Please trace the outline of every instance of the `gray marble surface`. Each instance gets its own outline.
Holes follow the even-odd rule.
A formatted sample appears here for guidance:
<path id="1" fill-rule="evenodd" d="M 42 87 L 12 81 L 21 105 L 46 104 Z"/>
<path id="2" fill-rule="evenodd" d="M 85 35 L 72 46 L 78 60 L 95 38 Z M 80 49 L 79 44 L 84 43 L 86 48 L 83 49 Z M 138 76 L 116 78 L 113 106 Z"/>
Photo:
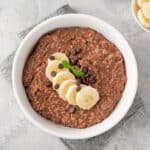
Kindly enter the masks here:
<path id="1" fill-rule="evenodd" d="M 0 3 L 0 62 L 3 62 L 8 55 L 17 47 L 21 39 L 19 35 L 20 32 L 30 26 L 36 23 L 49 14 L 54 10 L 63 4 L 68 3 L 79 12 L 94 15 L 101 18 L 114 26 L 121 31 L 128 41 L 132 47 L 138 61 L 139 71 L 140 76 L 138 93 L 140 93 L 143 101 L 144 107 L 137 112 L 133 117 L 128 118 L 128 121 L 122 124 L 121 129 L 122 130 L 118 130 L 119 127 L 115 128 L 114 131 L 115 132 L 108 140 L 104 141 L 105 145 L 102 149 L 115 150 L 149 150 L 150 144 L 150 103 L 149 99 L 150 95 L 150 58 L 149 60 L 150 53 L 150 49 L 149 45 L 150 41 L 150 34 L 146 33 L 139 28 L 135 22 L 132 17 L 130 0 L 82 0 L 84 1 L 76 0 L 54 0 L 56 1 L 48 0 L 1 0 Z M 63 149 L 67 149 L 67 147 L 57 138 L 42 132 L 27 121 L 15 102 L 12 91 L 12 88 L 9 83 L 4 76 L 0 75 L 0 82 L 1 80 L 0 89 L 0 119 L 0 150 L 33 149 Z M 89 149 L 100 149 L 99 145 L 95 147 L 95 142 L 98 143 L 101 138 L 97 138 L 93 143 L 92 140 L 80 141 L 68 141 L 67 143 L 73 142 L 74 147 L 73 148 L 79 149 L 83 149 L 87 148 L 86 145 L 90 141 L 90 145 Z"/>

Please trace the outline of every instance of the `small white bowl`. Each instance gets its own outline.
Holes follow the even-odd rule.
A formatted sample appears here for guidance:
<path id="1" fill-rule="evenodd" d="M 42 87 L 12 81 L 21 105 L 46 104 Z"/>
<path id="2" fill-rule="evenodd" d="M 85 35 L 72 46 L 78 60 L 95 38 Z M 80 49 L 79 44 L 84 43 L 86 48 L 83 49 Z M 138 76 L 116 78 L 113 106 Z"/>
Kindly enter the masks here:
<path id="1" fill-rule="evenodd" d="M 89 138 L 103 133 L 107 131 L 116 125 L 125 115 L 128 111 L 132 104 L 137 90 L 138 80 L 138 76 L 137 65 L 136 60 L 132 51 L 129 45 L 123 36 L 115 28 L 103 21 L 95 17 L 87 15 L 79 14 L 66 14 L 68 15 L 63 15 L 51 18 L 45 21 L 38 25 L 24 38 L 19 47 L 17 51 L 14 59 L 12 75 L 13 87 L 16 98 L 19 105 L 21 109 L 24 113 L 27 118 L 34 124 L 41 129 L 49 133 L 58 137 L 72 139 L 78 139 Z M 127 77 L 127 81 L 122 97 L 120 101 L 114 110 L 109 117 L 108 117 L 102 122 L 90 127 L 82 129 L 71 128 L 56 124 L 52 122 L 45 119 L 36 113 L 31 106 L 25 93 L 22 81 L 22 74 L 25 62 L 34 45 L 39 39 L 42 35 L 57 28 L 65 27 L 69 27 L 72 26 L 76 26 L 89 27 L 104 35 L 108 39 L 114 43 L 115 43 L 122 53 L 124 57 Z"/>
<path id="2" fill-rule="evenodd" d="M 138 21 L 137 15 L 138 5 L 137 4 L 137 0 L 132 0 L 132 14 L 136 22 L 144 31 L 149 32 L 150 32 L 150 29 L 147 28 L 143 26 L 139 20 Z"/>

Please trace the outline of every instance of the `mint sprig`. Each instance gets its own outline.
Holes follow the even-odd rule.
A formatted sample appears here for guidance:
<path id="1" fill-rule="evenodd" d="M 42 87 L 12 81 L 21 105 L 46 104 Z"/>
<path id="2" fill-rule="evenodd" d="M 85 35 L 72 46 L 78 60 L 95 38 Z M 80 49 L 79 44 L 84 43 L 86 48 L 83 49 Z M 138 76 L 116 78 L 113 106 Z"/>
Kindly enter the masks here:
<path id="1" fill-rule="evenodd" d="M 70 69 L 71 69 L 71 70 L 76 76 L 81 77 L 85 75 L 85 73 L 81 70 L 72 66 Z"/>
<path id="2" fill-rule="evenodd" d="M 72 67 L 70 63 L 68 61 L 64 60 L 62 62 L 63 67 L 67 69 L 70 69 Z"/>
<path id="3" fill-rule="evenodd" d="M 64 60 L 62 62 L 63 67 L 67 69 L 70 69 L 75 76 L 79 77 L 83 77 L 85 74 L 83 71 L 71 65 L 68 61 Z"/>

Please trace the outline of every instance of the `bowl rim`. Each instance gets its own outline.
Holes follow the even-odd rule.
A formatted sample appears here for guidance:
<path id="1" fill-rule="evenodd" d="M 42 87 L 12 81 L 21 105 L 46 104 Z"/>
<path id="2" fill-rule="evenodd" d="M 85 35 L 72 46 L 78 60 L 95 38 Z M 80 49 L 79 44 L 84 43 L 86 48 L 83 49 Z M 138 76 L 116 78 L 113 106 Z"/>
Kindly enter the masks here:
<path id="1" fill-rule="evenodd" d="M 55 136 L 63 138 L 72 139 L 83 139 L 92 137 L 103 133 L 109 130 L 113 127 L 118 123 L 119 123 L 121 119 L 125 116 L 132 104 L 134 100 L 135 95 L 137 90 L 138 84 L 138 72 L 137 63 L 134 55 L 133 52 L 128 43 L 119 31 L 109 24 L 98 18 L 93 16 L 82 14 L 64 14 L 66 15 L 62 15 L 54 17 L 53 17 L 44 21 L 32 29 L 25 37 L 20 44 L 15 55 L 13 64 L 12 75 L 12 81 L 14 93 L 18 104 L 26 117 L 35 125 L 44 131 L 45 131 Z M 124 41 L 124 42 L 128 47 L 129 52 L 132 57 L 132 62 L 134 66 L 135 76 L 134 86 L 132 90 L 132 93 L 130 93 L 130 102 L 128 99 L 128 105 L 124 108 L 122 110 L 118 116 L 113 116 L 112 113 L 102 122 L 90 127 L 82 129 L 71 128 L 72 131 L 69 133 L 73 132 L 72 133 L 71 135 L 58 132 L 59 131 L 55 131 L 49 128 L 41 121 L 34 118 L 24 105 L 19 94 L 19 91 L 20 85 L 18 85 L 17 72 L 17 66 L 20 58 L 21 52 L 22 47 L 24 46 L 29 38 L 31 38 L 33 33 L 40 29 L 42 30 L 42 27 L 52 21 L 56 21 L 58 19 L 72 18 L 74 17 L 79 18 L 84 18 L 95 21 L 94 20 L 107 26 L 117 33 Z M 95 132 L 95 129 L 99 129 L 99 125 L 101 124 L 110 117 L 111 117 L 111 120 L 107 121 L 112 124 L 105 124 L 104 128 L 102 128 L 99 132 Z M 79 132 L 80 130 L 81 135 L 75 134 L 75 132 Z M 65 128 L 70 128 L 68 127 L 62 127 Z M 116 109 L 115 107 L 114 111 Z M 36 114 L 35 114 L 33 115 L 38 115 Z M 91 132 L 86 132 L 89 131 Z"/>
<path id="2" fill-rule="evenodd" d="M 132 15 L 135 21 L 139 26 L 141 29 L 148 33 L 149 31 L 150 33 L 150 29 L 147 28 L 142 25 L 138 19 L 134 8 L 136 4 L 137 0 L 133 0 L 131 1 L 131 5 L 132 9 L 131 7 L 132 11 Z"/>

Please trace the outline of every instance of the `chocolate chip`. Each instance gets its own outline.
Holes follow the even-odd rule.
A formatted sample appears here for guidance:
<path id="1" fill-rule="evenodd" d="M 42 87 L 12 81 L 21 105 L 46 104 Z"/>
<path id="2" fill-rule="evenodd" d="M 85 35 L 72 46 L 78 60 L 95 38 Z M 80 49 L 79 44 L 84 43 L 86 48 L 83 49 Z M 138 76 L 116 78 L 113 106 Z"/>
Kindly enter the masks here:
<path id="1" fill-rule="evenodd" d="M 92 84 L 96 82 L 96 78 L 92 77 L 89 79 L 89 83 Z"/>
<path id="2" fill-rule="evenodd" d="M 70 106 L 67 111 L 70 113 L 74 113 L 76 110 L 76 108 L 72 106 Z"/>
<path id="3" fill-rule="evenodd" d="M 55 77 L 57 73 L 55 72 L 57 71 L 52 71 L 51 74 L 52 77 Z"/>
<path id="4" fill-rule="evenodd" d="M 80 69 L 81 66 L 78 60 L 77 65 Z"/>
<path id="5" fill-rule="evenodd" d="M 86 72 L 84 77 L 86 78 L 90 76 L 90 75 L 87 71 L 87 74 Z"/>
<path id="6" fill-rule="evenodd" d="M 71 55 L 76 55 L 76 51 L 74 50 L 72 50 L 71 53 Z"/>
<path id="7" fill-rule="evenodd" d="M 46 87 L 49 87 L 47 88 L 52 87 L 52 82 L 48 81 L 46 83 Z"/>
<path id="8" fill-rule="evenodd" d="M 79 86 L 80 86 L 81 81 L 78 79 L 77 78 L 76 85 Z"/>
<path id="9" fill-rule="evenodd" d="M 81 52 L 81 49 L 80 48 L 76 48 L 76 52 L 79 53 Z"/>
<path id="10" fill-rule="evenodd" d="M 73 50 L 77 53 L 75 54 L 79 54 L 81 50 L 80 48 L 76 48 Z"/>
<path id="11" fill-rule="evenodd" d="M 25 88 L 28 88 L 28 85 L 24 85 Z"/>
<path id="12" fill-rule="evenodd" d="M 68 57 L 70 56 L 70 52 L 68 50 L 66 53 L 67 58 Z"/>
<path id="13" fill-rule="evenodd" d="M 90 69 L 86 69 L 84 68 L 83 70 L 88 73 L 84 74 L 86 75 L 80 78 L 81 79 L 81 83 L 88 85 L 88 84 L 92 84 L 96 82 L 96 77 L 95 73 L 91 70 Z M 87 70 L 88 70 L 88 71 L 87 72 Z"/>
<path id="14" fill-rule="evenodd" d="M 89 76 L 94 74 L 94 72 L 93 71 L 89 69 L 88 72 L 88 74 Z"/>
<path id="15" fill-rule="evenodd" d="M 63 69 L 64 68 L 62 64 L 59 64 L 58 67 L 59 69 Z"/>
<path id="16" fill-rule="evenodd" d="M 51 60 L 55 60 L 55 57 L 54 56 L 50 56 L 49 59 Z"/>
<path id="17" fill-rule="evenodd" d="M 81 49 L 79 48 L 74 48 L 72 51 L 72 55 L 76 55 L 80 53 Z"/>
<path id="18" fill-rule="evenodd" d="M 77 86 L 76 90 L 78 93 L 81 89 L 81 86 Z"/>
<path id="19" fill-rule="evenodd" d="M 53 87 L 56 89 L 60 88 L 59 87 L 59 84 L 57 84 Z"/>
<path id="20" fill-rule="evenodd" d="M 89 78 L 93 81 L 97 80 L 96 79 L 96 75 L 95 77 L 94 75 Z"/>
<path id="21" fill-rule="evenodd" d="M 89 42 L 87 41 L 85 43 L 87 46 Z"/>
<path id="22" fill-rule="evenodd" d="M 82 79 L 82 83 L 88 85 L 89 83 L 86 78 L 83 77 Z"/>
<path id="23" fill-rule="evenodd" d="M 86 73 L 88 72 L 88 67 L 84 66 L 82 69 L 83 72 Z"/>
<path id="24" fill-rule="evenodd" d="M 74 57 L 70 57 L 70 60 L 72 65 L 77 65 L 78 61 L 78 57 L 72 56 Z"/>

